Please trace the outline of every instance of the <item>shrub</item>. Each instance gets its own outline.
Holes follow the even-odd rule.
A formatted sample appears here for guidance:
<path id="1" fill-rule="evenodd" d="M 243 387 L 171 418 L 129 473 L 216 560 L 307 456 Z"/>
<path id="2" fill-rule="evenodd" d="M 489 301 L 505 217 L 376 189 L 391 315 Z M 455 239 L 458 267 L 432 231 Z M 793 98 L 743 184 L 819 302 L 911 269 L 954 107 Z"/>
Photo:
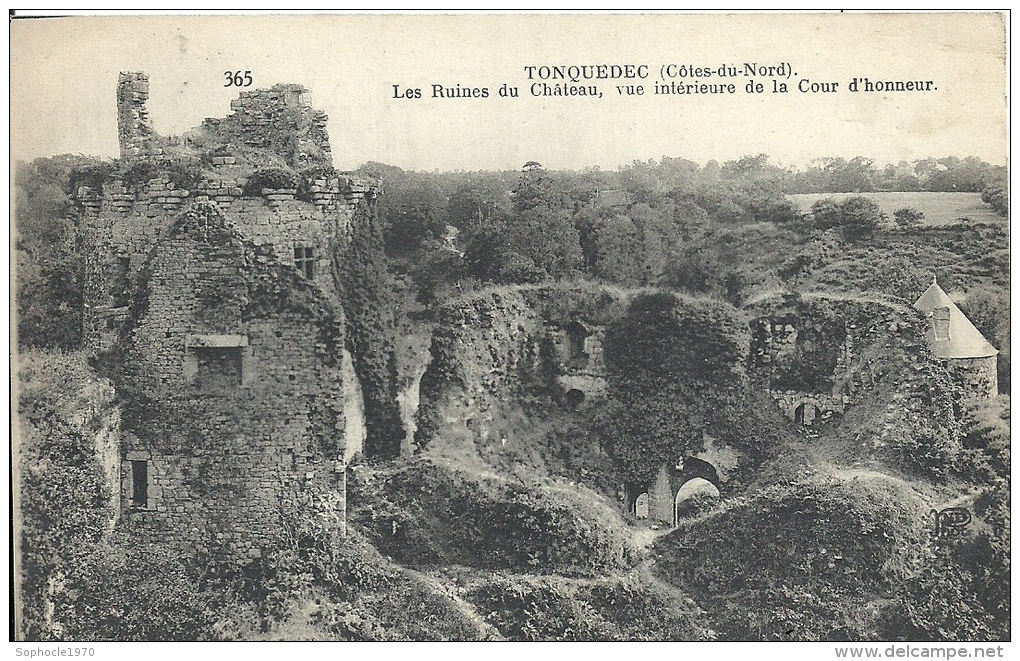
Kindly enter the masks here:
<path id="1" fill-rule="evenodd" d="M 687 594 L 699 594 L 699 603 L 708 613 L 722 640 L 864 640 L 877 638 L 888 616 L 882 609 L 867 608 L 899 586 L 920 567 L 928 537 L 928 508 L 910 484 L 893 478 L 864 472 L 846 479 L 824 479 L 787 486 L 774 484 L 703 517 L 681 521 L 676 532 L 657 539 L 653 548 L 661 557 L 654 567 L 664 579 L 674 583 Z"/>
<path id="2" fill-rule="evenodd" d="M 985 203 L 990 205 L 999 215 L 1008 216 L 1009 207 L 1008 194 L 1008 187 L 1004 184 L 992 184 L 983 189 L 982 194 L 982 199 Z"/>
<path id="3" fill-rule="evenodd" d="M 514 569 L 588 576 L 627 566 L 631 550 L 621 522 L 592 492 L 582 489 L 547 489 L 494 480 L 482 481 L 468 474 L 425 461 L 419 461 L 388 478 L 379 497 L 357 514 L 357 518 L 370 533 L 377 548 L 403 562 L 424 565 L 452 563 L 491 569 Z"/>
<path id="4" fill-rule="evenodd" d="M 150 180 L 158 178 L 167 178 L 177 189 L 188 190 L 193 190 L 202 179 L 202 171 L 200 166 L 190 161 L 176 160 L 168 163 L 149 161 L 141 161 L 130 164 L 120 172 L 120 178 L 129 190 L 139 190 L 147 184 Z"/>
<path id="5" fill-rule="evenodd" d="M 895 221 L 900 227 L 905 229 L 915 227 L 920 225 L 925 216 L 923 212 L 911 207 L 906 207 L 894 211 L 894 217 Z"/>
<path id="6" fill-rule="evenodd" d="M 72 196 L 75 195 L 79 187 L 89 187 L 96 191 L 101 191 L 104 184 L 110 179 L 114 169 L 113 164 L 105 162 L 78 166 L 72 170 L 69 177 L 69 190 Z"/>
<path id="7" fill-rule="evenodd" d="M 332 259 L 339 287 L 341 301 L 346 318 L 347 346 L 351 354 L 355 371 L 363 389 L 367 435 L 365 442 L 365 454 L 370 457 L 393 458 L 399 455 L 404 432 L 397 401 L 395 345 L 396 325 L 394 314 L 395 295 L 393 281 L 388 273 L 380 224 L 375 207 L 364 199 L 354 212 L 350 242 L 344 247 L 335 249 Z"/>
<path id="8" fill-rule="evenodd" d="M 24 604 L 22 630 L 28 640 L 45 640 L 60 636 L 44 615 L 51 581 L 56 581 L 92 554 L 111 517 L 110 496 L 103 470 L 96 457 L 95 438 L 102 416 L 112 405 L 113 391 L 100 386 L 89 373 L 81 354 L 49 355 L 34 352 L 21 354 L 19 405 L 20 515 L 21 598 Z"/>
<path id="9" fill-rule="evenodd" d="M 864 196 L 852 196 L 838 202 L 833 198 L 825 198 L 816 202 L 812 206 L 812 216 L 818 229 L 839 228 L 845 241 L 854 242 L 870 237 L 886 217 L 876 202 Z"/>
<path id="10" fill-rule="evenodd" d="M 302 170 L 297 174 L 297 189 L 296 198 L 305 201 L 312 201 L 312 193 L 311 188 L 316 180 L 325 180 L 327 183 L 338 179 L 339 172 L 333 166 L 316 166 Z"/>
<path id="11" fill-rule="evenodd" d="M 714 633 L 705 627 L 696 604 L 677 590 L 658 580 L 647 571 L 639 569 L 622 577 L 615 576 L 596 580 L 575 581 L 553 577 L 531 577 L 497 574 L 472 590 L 467 597 L 486 615 L 486 620 L 511 641 L 569 640 L 582 641 L 669 641 L 712 640 Z"/>
<path id="12" fill-rule="evenodd" d="M 984 490 L 974 503 L 974 514 L 984 522 L 973 536 L 947 539 L 939 543 L 922 569 L 907 582 L 899 597 L 900 607 L 899 620 L 894 622 L 891 633 L 898 639 L 930 641 L 956 641 L 960 640 L 993 641 L 1010 640 L 1010 572 L 1009 489 L 1001 482 L 995 486 Z"/>
<path id="13" fill-rule="evenodd" d="M 219 599 L 216 594 L 203 591 L 198 577 L 179 558 L 179 552 L 155 545 L 101 545 L 96 552 L 69 570 L 65 580 L 65 589 L 58 594 L 53 619 L 62 626 L 62 637 L 67 640 L 172 641 L 202 640 L 211 638 Z"/>

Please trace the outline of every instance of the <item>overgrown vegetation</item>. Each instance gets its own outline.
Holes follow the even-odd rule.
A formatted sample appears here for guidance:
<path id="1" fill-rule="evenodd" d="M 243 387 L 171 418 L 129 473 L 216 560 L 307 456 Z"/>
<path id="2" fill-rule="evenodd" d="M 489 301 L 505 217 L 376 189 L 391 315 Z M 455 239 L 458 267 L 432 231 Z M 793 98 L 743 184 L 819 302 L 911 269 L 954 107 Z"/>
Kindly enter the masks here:
<path id="1" fill-rule="evenodd" d="M 534 486 L 498 478 L 480 479 L 468 473 L 423 460 L 396 471 L 381 484 L 352 484 L 351 496 L 356 520 L 379 550 L 412 567 L 456 564 L 488 569 L 502 569 L 573 576 L 590 576 L 627 567 L 633 550 L 617 516 L 598 496 L 587 490 Z"/>
<path id="2" fill-rule="evenodd" d="M 47 608 L 54 600 L 66 576 L 78 570 L 95 552 L 113 516 L 110 488 L 97 454 L 95 436 L 103 426 L 102 412 L 115 396 L 111 388 L 97 383 L 80 354 L 53 355 L 31 352 L 20 355 L 17 459 L 20 469 L 17 491 L 20 496 L 20 543 L 22 614 L 21 631 L 27 640 L 51 640 L 58 636 Z"/>
<path id="3" fill-rule="evenodd" d="M 73 196 L 79 185 L 99 186 L 111 169 L 108 164 L 82 156 L 64 155 L 17 164 L 15 176 L 16 194 L 14 220 L 16 233 L 17 295 L 17 329 L 19 347 L 72 349 L 80 346 L 84 288 L 84 260 L 81 252 L 79 230 Z"/>
<path id="4" fill-rule="evenodd" d="M 398 456 L 404 433 L 396 400 L 396 371 L 394 341 L 396 330 L 393 289 L 387 269 L 380 226 L 374 209 L 363 202 L 355 211 L 349 244 L 332 256 L 341 302 L 346 318 L 347 342 L 364 396 L 366 427 L 365 453 L 372 457 L 391 458 Z"/>
<path id="5" fill-rule="evenodd" d="M 617 171 L 555 172 L 531 162 L 521 173 L 419 173 L 370 162 L 359 171 L 382 180 L 382 196 L 357 208 L 349 241 L 330 247 L 350 350 L 364 395 L 370 462 L 349 471 L 349 535 L 343 540 L 311 512 L 287 512 L 276 547 L 241 569 L 170 546 L 130 544 L 109 529 L 111 477 L 95 450 L 113 396 L 76 353 L 24 358 L 19 398 L 24 632 L 29 639 L 131 639 L 532 640 L 1002 640 L 1009 632 L 1009 397 L 969 404 L 922 342 L 920 319 L 888 313 L 890 300 L 906 311 L 935 275 L 998 350 L 1000 392 L 1010 392 L 1009 267 L 1007 226 L 993 221 L 932 226 L 921 205 L 897 209 L 890 223 L 867 191 L 969 191 L 1004 216 L 1009 210 L 1003 169 L 972 159 L 930 159 L 878 168 L 867 158 L 825 159 L 802 171 L 783 170 L 761 155 L 702 166 L 680 158 L 634 163 Z M 19 165 L 16 176 L 19 348 L 72 349 L 81 345 L 84 265 L 75 193 L 80 186 L 97 191 L 114 176 L 136 189 L 158 175 L 190 188 L 200 173 L 190 166 L 117 165 L 66 155 Z M 775 387 L 830 392 L 841 339 L 850 328 L 858 367 L 846 412 L 801 431 L 785 420 L 753 371 L 751 309 L 781 291 L 840 293 L 845 304 L 796 297 L 798 317 L 811 317 L 795 350 L 797 365 L 777 366 Z M 740 469 L 720 499 L 682 503 L 680 527 L 642 551 L 652 532 L 619 516 L 620 492 L 703 450 L 706 437 L 739 453 Z M 606 399 L 569 404 L 556 383 L 551 331 L 578 320 L 605 328 Z M 397 329 L 434 329 L 431 359 L 452 369 L 423 379 L 416 459 L 397 461 L 404 433 L 397 401 Z M 254 270 L 245 302 L 213 287 L 202 294 L 210 318 L 224 306 L 253 305 L 248 314 L 304 308 L 308 289 Z M 246 196 L 283 187 L 310 201 L 314 180 L 343 178 L 327 164 L 296 172 L 278 154 L 252 148 Z M 162 416 L 202 419 L 213 409 L 195 406 L 169 410 L 157 399 L 119 392 L 123 429 L 159 436 Z M 929 511 L 952 501 L 971 509 L 976 520 L 959 538 L 932 543 Z M 463 437 L 448 434 L 439 394 L 473 378 L 483 385 L 457 404 L 470 413 Z M 793 192 L 852 193 L 846 199 L 823 199 L 805 216 L 785 196 Z M 261 421 L 253 401 L 225 401 L 254 434 Z M 211 209 L 199 205 L 173 231 L 200 229 Z M 498 351 L 467 352 L 471 333 L 489 333 Z M 318 341 L 334 353 L 340 329 L 322 327 Z M 327 416 L 310 422 L 324 440 L 338 420 Z"/>
<path id="6" fill-rule="evenodd" d="M 663 578 L 680 586 L 686 593 L 697 594 L 721 640 L 885 640 L 890 634 L 886 627 L 892 616 L 888 609 L 901 584 L 923 566 L 928 541 L 927 508 L 922 499 L 906 484 L 889 477 L 862 473 L 846 479 L 820 479 L 803 484 L 775 485 L 735 501 L 719 512 L 680 524 L 677 531 L 657 541 L 656 548 L 664 556 L 658 565 Z"/>
<path id="7" fill-rule="evenodd" d="M 257 197 L 262 195 L 263 189 L 298 189 L 299 178 L 294 172 L 278 168 L 258 169 L 248 177 L 244 189 L 244 195 Z"/>
<path id="8" fill-rule="evenodd" d="M 487 615 L 487 619 L 512 641 L 672 641 L 711 640 L 715 635 L 705 624 L 695 603 L 679 592 L 644 571 L 640 570 L 624 578 L 613 577 L 585 583 L 555 578 L 522 577 L 498 573 L 472 590 L 469 596 Z"/>
<path id="9" fill-rule="evenodd" d="M 692 299 L 668 293 L 640 295 L 630 305 L 626 315 L 607 327 L 605 347 L 609 396 L 594 425 L 596 436 L 619 466 L 628 483 L 649 484 L 660 466 L 671 465 L 702 450 L 705 431 L 758 457 L 763 457 L 773 439 L 759 411 L 747 400 L 748 383 L 743 364 L 749 341 L 746 319 L 730 305 L 709 299 Z"/>

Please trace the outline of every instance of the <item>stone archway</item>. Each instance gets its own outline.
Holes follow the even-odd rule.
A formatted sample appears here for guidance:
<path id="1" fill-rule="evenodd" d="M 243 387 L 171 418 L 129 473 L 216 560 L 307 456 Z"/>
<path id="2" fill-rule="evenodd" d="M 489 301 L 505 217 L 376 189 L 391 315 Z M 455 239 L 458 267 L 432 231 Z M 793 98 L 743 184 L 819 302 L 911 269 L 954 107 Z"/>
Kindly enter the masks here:
<path id="1" fill-rule="evenodd" d="M 694 478 L 701 478 L 713 484 L 717 490 L 721 490 L 721 482 L 716 468 L 710 462 L 694 457 L 688 457 L 683 459 L 683 466 L 681 471 L 679 471 L 678 479 L 674 482 L 676 491 L 686 482 Z M 674 490 L 674 498 L 676 494 Z"/>
<path id="2" fill-rule="evenodd" d="M 638 496 L 635 501 L 635 517 L 638 519 L 649 519 L 649 494 L 646 492 L 639 495 Z"/>
<path id="3" fill-rule="evenodd" d="M 694 457 L 685 457 L 674 465 L 661 465 L 654 479 L 646 486 L 649 497 L 649 518 L 672 526 L 676 526 L 676 506 L 678 493 L 684 485 L 694 479 L 698 479 L 708 483 L 714 488 L 717 495 L 722 491 L 717 469 L 710 462 Z"/>
<path id="4" fill-rule="evenodd" d="M 715 500 L 719 498 L 719 490 L 717 486 L 707 479 L 700 477 L 694 477 L 681 484 L 674 498 L 674 519 L 673 526 L 677 525 L 678 521 L 687 513 L 684 508 L 684 504 L 703 503 L 705 499 Z"/>

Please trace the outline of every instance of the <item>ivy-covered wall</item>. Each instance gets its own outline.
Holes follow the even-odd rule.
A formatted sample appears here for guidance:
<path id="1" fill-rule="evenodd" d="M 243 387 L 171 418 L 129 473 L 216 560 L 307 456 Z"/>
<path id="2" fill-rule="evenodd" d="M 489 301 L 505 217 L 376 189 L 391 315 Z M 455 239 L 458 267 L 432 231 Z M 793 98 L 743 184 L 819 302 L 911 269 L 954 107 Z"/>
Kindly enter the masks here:
<path id="1" fill-rule="evenodd" d="M 315 511 L 324 525 L 342 533 L 345 519 L 344 400 L 342 377 L 343 330 L 338 313 L 323 294 L 294 270 L 278 262 L 272 251 L 243 240 L 227 223 L 214 204 L 195 207 L 181 217 L 145 263 L 122 341 L 123 359 L 114 371 L 115 383 L 123 400 L 122 485 L 121 491 L 122 525 L 141 539 L 185 542 L 201 553 L 215 551 L 238 562 L 260 556 L 263 548 L 276 544 L 284 520 L 300 509 Z M 139 503 L 139 464 L 144 464 L 145 502 Z M 225 369 L 214 360 L 226 355 Z"/>

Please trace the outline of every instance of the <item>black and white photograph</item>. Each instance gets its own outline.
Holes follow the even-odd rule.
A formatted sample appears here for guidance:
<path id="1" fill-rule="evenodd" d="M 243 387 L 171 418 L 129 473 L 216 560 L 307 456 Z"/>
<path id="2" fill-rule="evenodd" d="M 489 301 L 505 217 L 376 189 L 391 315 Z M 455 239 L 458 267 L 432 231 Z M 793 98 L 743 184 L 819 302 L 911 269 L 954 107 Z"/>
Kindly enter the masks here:
<path id="1" fill-rule="evenodd" d="M 110 642 L 287 641 L 283 654 L 354 654 L 319 642 L 663 642 L 660 653 L 754 655 L 778 642 L 785 658 L 1006 658 L 1011 650 L 1010 441 L 1009 12 L 422 12 L 61 15 L 13 11 L 10 20 L 11 656 L 120 657 Z M 156 645 L 129 652 L 220 657 L 236 647 Z"/>

